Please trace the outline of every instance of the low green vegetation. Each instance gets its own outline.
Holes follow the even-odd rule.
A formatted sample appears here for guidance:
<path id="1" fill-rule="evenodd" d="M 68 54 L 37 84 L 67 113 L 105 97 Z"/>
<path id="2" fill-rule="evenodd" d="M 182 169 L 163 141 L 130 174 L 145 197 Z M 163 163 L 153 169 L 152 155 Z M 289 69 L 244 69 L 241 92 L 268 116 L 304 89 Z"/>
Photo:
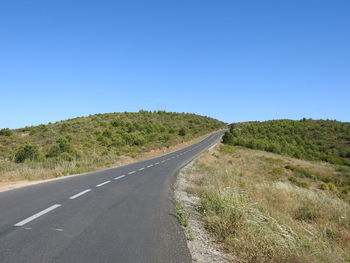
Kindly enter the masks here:
<path id="1" fill-rule="evenodd" d="M 297 158 L 309 160 L 319 160 L 328 162 L 334 164 L 350 166 L 350 123 L 330 120 L 321 120 L 303 119 L 299 121 L 289 120 L 276 120 L 261 122 L 252 122 L 231 124 L 230 131 L 225 134 L 224 139 L 225 144 L 242 146 L 254 149 L 263 150 L 275 153 L 282 154 Z"/>
<path id="2" fill-rule="evenodd" d="M 181 226 L 186 227 L 189 225 L 189 216 L 185 209 L 184 208 L 183 203 L 179 202 L 178 202 L 175 207 L 176 211 L 176 216 Z"/>
<path id="3" fill-rule="evenodd" d="M 325 182 L 320 179 L 343 177 L 344 171 L 336 166 L 322 162 L 301 160 L 263 151 L 253 150 L 238 146 L 222 145 L 217 148 L 200 156 L 192 167 L 187 173 L 200 200 L 198 211 L 203 215 L 205 226 L 219 244 L 231 257 L 233 262 L 245 263 L 250 262 L 288 262 L 292 263 L 323 262 L 335 263 L 342 262 L 350 262 L 350 202 L 349 194 L 341 193 L 332 182 Z"/>
<path id="4" fill-rule="evenodd" d="M 22 128 L 13 130 L 5 128 L 0 130 L 0 180 L 33 179 L 49 178 L 72 173 L 77 173 L 114 164 L 119 157 L 135 157 L 145 152 L 175 145 L 184 142 L 225 127 L 224 123 L 211 118 L 193 114 L 175 113 L 161 111 L 151 112 L 143 110 L 135 113 L 122 113 L 98 114 L 85 117 L 81 117 L 49 124 Z"/>

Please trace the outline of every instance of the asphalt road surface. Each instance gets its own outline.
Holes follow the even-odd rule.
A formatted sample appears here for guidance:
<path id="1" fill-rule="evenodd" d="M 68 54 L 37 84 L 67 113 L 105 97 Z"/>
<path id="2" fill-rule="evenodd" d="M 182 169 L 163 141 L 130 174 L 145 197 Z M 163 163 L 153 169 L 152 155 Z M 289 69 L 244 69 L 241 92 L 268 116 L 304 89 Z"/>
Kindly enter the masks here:
<path id="1" fill-rule="evenodd" d="M 187 247 L 185 236 L 175 216 L 171 188 L 175 178 L 176 172 L 194 158 L 217 142 L 224 132 L 220 132 L 206 138 L 202 141 L 180 150 L 160 157 L 128 165 L 51 181 L 0 193 L 0 263 L 13 263 L 30 262 L 34 263 L 61 262 L 71 263 L 88 262 L 115 262 L 128 263 L 147 262 L 151 263 L 162 262 L 166 263 L 175 262 L 191 262 L 191 257 Z"/>

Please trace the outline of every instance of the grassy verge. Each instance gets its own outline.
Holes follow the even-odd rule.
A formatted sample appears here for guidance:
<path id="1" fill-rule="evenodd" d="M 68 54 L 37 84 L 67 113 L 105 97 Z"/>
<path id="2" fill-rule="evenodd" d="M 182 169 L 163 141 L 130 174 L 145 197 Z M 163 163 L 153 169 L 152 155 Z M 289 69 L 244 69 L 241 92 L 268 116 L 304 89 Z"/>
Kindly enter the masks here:
<path id="1" fill-rule="evenodd" d="M 196 186 L 195 190 L 200 198 L 199 212 L 203 215 L 206 227 L 224 249 L 230 253 L 236 262 L 350 262 L 350 205 L 346 196 L 340 196 L 329 187 L 319 187 L 323 182 L 318 178 L 340 176 L 341 172 L 331 165 L 318 162 L 309 162 L 260 151 L 253 150 L 232 146 L 222 145 L 218 149 L 202 155 L 191 170 L 189 176 Z"/>

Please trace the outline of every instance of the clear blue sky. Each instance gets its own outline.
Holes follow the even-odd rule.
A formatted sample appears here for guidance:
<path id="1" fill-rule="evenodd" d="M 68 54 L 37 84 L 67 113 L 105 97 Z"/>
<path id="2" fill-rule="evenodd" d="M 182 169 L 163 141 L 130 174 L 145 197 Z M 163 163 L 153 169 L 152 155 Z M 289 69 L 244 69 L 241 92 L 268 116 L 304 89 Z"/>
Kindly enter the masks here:
<path id="1" fill-rule="evenodd" d="M 190 112 L 211 116 L 227 122 L 284 118 L 299 119 L 303 117 L 336 119 L 350 122 L 350 1 L 329 0 L 251 1 L 247 0 L 235 1 L 176 0 L 148 1 L 65 1 L 29 1 L 3 0 L 0 5 L 0 128 L 7 127 L 13 128 L 97 113 L 165 109 L 169 111 Z"/>

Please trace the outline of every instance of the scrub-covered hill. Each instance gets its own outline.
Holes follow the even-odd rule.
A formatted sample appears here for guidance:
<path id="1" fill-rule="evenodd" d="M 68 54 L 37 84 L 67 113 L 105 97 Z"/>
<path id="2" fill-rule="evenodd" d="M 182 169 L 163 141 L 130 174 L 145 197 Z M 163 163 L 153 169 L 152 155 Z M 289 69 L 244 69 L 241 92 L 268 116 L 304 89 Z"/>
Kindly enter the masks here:
<path id="1" fill-rule="evenodd" d="M 229 131 L 224 135 L 224 143 L 231 145 L 235 145 L 282 154 L 301 159 L 312 160 L 319 160 L 329 162 L 335 164 L 350 165 L 350 123 L 330 120 L 321 120 L 303 119 L 299 121 L 291 120 L 276 120 L 261 122 L 249 122 L 232 124 Z"/>
<path id="2" fill-rule="evenodd" d="M 49 177 L 84 171 L 113 164 L 122 156 L 135 157 L 139 154 L 152 150 L 175 145 L 179 143 L 193 139 L 224 127 L 224 123 L 208 117 L 184 113 L 175 113 L 160 111 L 154 112 L 141 111 L 134 113 L 121 113 L 99 114 L 67 120 L 49 124 L 22 128 L 13 130 L 9 129 L 0 129 L 0 179 L 7 180 L 18 178 L 42 178 L 37 174 L 50 172 Z"/>

